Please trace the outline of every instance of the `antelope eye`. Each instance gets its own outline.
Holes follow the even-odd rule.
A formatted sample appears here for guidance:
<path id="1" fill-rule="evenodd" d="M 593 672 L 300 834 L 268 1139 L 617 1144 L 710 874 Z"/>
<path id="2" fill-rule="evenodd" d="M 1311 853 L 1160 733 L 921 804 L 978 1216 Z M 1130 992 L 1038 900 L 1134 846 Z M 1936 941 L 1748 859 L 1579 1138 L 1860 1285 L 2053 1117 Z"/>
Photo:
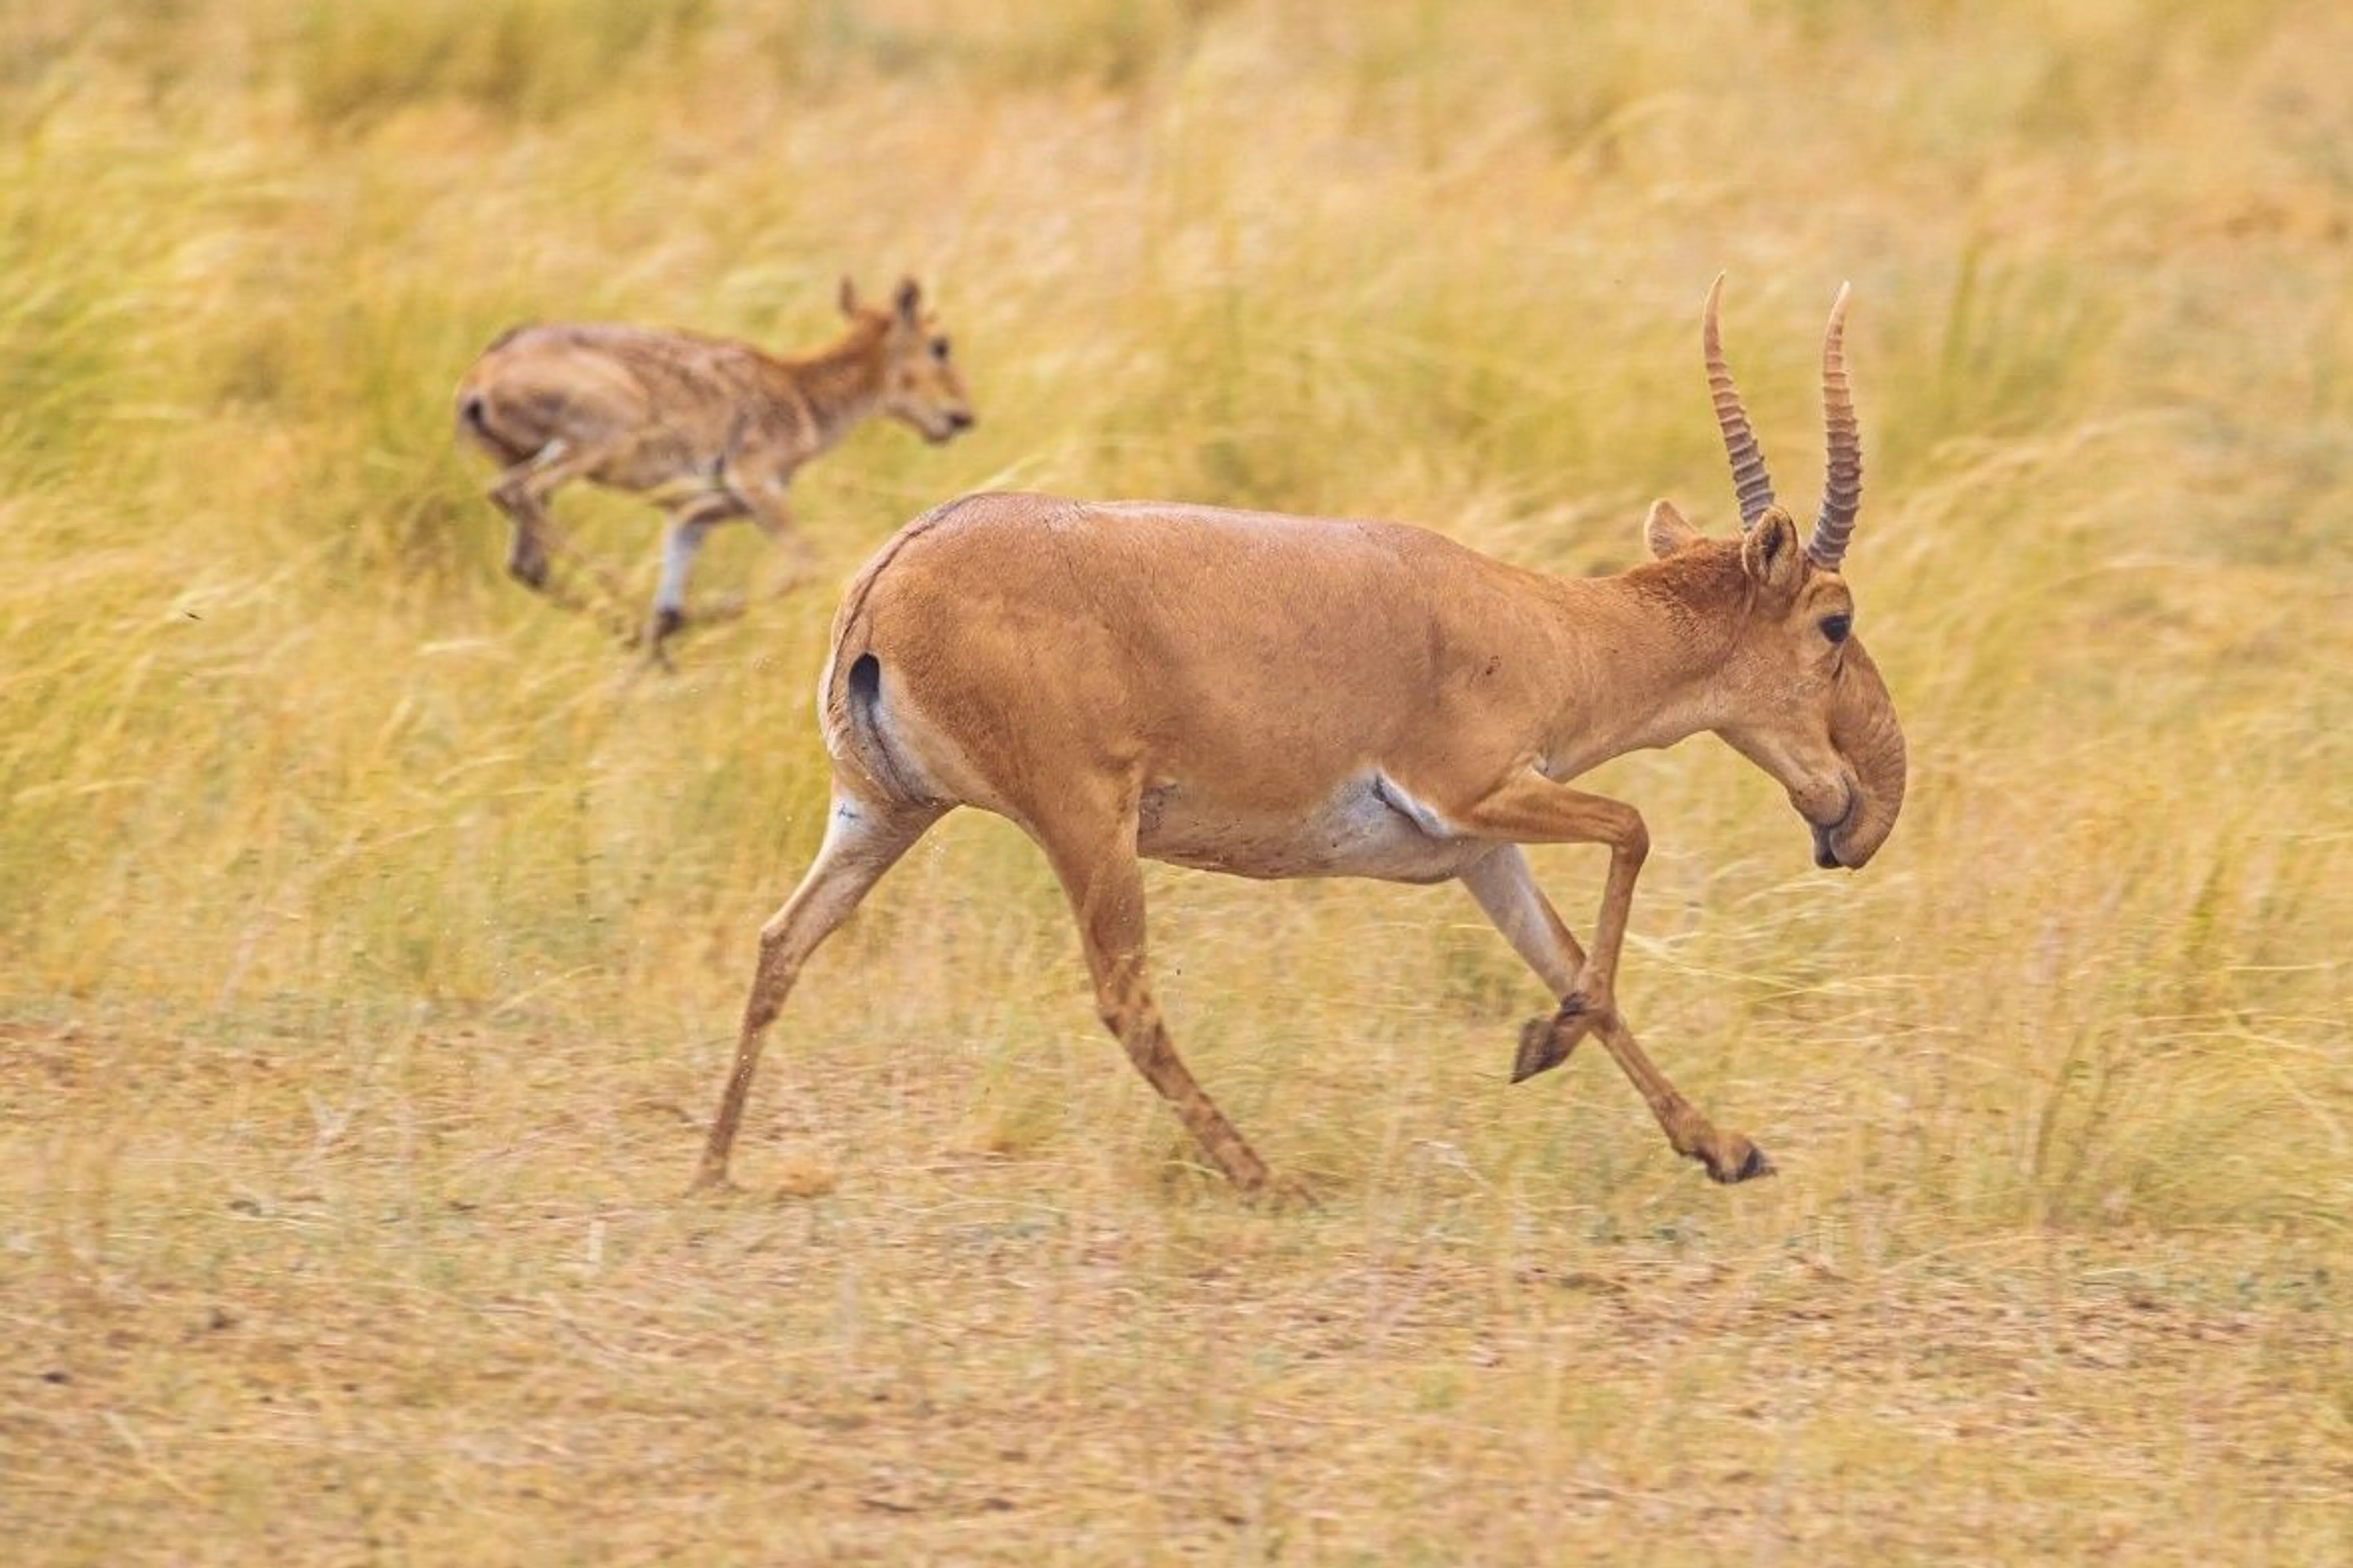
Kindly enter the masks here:
<path id="1" fill-rule="evenodd" d="M 1832 644 L 1843 643 L 1851 632 L 1852 616 L 1845 614 L 1833 614 L 1823 619 L 1819 625 L 1823 634 Z"/>
<path id="2" fill-rule="evenodd" d="M 948 336 L 943 335 L 934 339 L 931 344 L 931 353 L 935 360 L 944 361 L 949 358 L 951 344 Z"/>

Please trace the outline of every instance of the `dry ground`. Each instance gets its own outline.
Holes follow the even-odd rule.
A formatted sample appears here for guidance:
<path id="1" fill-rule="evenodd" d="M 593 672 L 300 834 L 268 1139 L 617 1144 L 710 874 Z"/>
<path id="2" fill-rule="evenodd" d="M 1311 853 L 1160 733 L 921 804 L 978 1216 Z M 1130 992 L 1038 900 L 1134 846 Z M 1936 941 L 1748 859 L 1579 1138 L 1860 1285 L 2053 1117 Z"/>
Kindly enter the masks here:
<path id="1" fill-rule="evenodd" d="M 1512 1168 L 1478 1145 L 1559 1116 L 1561 1088 L 1528 1085 L 1536 1108 L 1505 1108 L 1500 1072 L 1439 1065 L 1414 1092 L 1340 1075 L 1314 1088 L 1322 1114 L 1383 1123 L 1378 1172 L 1304 1213 L 1253 1213 L 1189 1171 L 1137 1158 L 1153 1123 L 1139 1097 L 1073 1084 L 1071 1117 L 1103 1115 L 1113 1148 L 1076 1128 L 1011 1157 L 974 1138 L 970 1058 L 886 1067 L 849 1040 L 818 1052 L 757 1132 L 798 1152 L 752 1151 L 775 1191 L 719 1205 L 677 1201 L 706 1075 L 540 1037 L 529 1025 L 425 1022 L 318 1080 L 310 1031 L 258 1031 L 233 1047 L 64 1025 L 10 1033 L 7 1146 L 38 1168 L 7 1226 L 9 1510 L 48 1561 L 1510 1562 L 1905 1561 L 2330 1562 L 2347 1550 L 2352 1375 L 2340 1259 L 2284 1237 L 2042 1233 L 1947 1238 L 1895 1194 L 1835 1193 L 1799 1139 L 1780 1181 L 1729 1196 L 1663 1168 L 1605 1063 L 1576 1063 L 1571 1126 L 1609 1146 L 1603 1156 Z M 1081 1036 L 1066 1071 L 1114 1078 L 1104 1054 Z M 134 1107 L 113 1083 L 125 1071 L 147 1079 Z"/>

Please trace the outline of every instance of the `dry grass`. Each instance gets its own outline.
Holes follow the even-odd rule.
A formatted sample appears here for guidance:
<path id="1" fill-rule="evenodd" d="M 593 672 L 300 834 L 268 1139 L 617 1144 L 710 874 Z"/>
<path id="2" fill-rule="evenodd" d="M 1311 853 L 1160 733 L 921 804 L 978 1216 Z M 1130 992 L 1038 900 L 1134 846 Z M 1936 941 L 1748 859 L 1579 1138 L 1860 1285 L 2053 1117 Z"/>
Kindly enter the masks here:
<path id="1" fill-rule="evenodd" d="M 2353 1554 L 2353 1308 L 2347 1294 L 2353 761 L 2353 118 L 2338 81 L 2353 26 L 2320 3 L 1865 7 L 1820 3 L 1651 9 L 1095 1 L 1071 6 L 241 0 L 128 14 L 95 0 L 30 0 L 0 20 L 0 1507 L 22 1561 L 1697 1562 L 2337 1563 Z M 681 1202 L 762 918 L 814 845 L 824 781 L 807 706 L 831 596 L 804 593 L 688 640 L 678 677 L 634 682 L 602 635 L 500 582 L 496 522 L 447 433 L 447 389 L 479 344 L 516 317 L 612 313 L 800 343 L 825 330 L 839 273 L 934 282 L 985 418 L 944 453 L 878 429 L 805 475 L 797 508 L 837 575 L 922 505 L 992 483 L 1404 515 L 1563 571 L 1623 565 L 1655 493 L 1722 526 L 1729 503 L 1694 362 L 1697 298 L 1726 269 L 1733 352 L 1785 487 L 1811 493 L 1814 334 L 1842 276 L 1872 472 L 1852 575 L 1917 758 L 1905 823 L 1862 877 L 1820 875 L 1774 787 L 1708 742 L 1603 769 L 1655 837 L 1620 997 L 1692 1097 L 1773 1151 L 1780 1179 L 1727 1193 L 1674 1160 L 1600 1057 L 1507 1087 L 1514 1029 L 1544 999 L 1457 892 L 1153 878 L 1165 999 L 1194 1067 L 1271 1160 L 1315 1181 L 1321 1210 L 1262 1214 L 1233 1202 L 1095 1028 L 1051 881 L 1016 832 L 979 819 L 944 827 L 818 963 L 782 1025 L 740 1151 L 753 1199 Z M 566 496 L 580 533 L 643 577 L 653 533 L 633 507 Z M 1598 856 L 1540 857 L 1567 908 L 1590 907 Z M 757 549 L 714 543 L 706 587 L 757 580 Z"/>

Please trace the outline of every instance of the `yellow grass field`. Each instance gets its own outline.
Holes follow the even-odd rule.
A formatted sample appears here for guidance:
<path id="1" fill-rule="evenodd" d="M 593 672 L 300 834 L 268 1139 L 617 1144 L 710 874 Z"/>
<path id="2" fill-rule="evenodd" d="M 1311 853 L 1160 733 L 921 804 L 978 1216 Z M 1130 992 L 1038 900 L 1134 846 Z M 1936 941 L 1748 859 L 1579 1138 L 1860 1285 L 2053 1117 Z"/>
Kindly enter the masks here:
<path id="1" fill-rule="evenodd" d="M 2333 0 L 1512 5 L 1273 0 L 9 0 L 0 27 L 0 1547 L 10 1563 L 2347 1563 L 2353 1555 L 2353 13 Z M 1630 565 L 1654 495 L 1723 533 L 1733 502 L 1698 364 L 1700 301 L 1724 270 L 1728 346 L 1786 497 L 1810 510 L 1820 481 L 1819 334 L 1841 280 L 1869 472 L 1849 577 L 1912 743 L 1912 797 L 1888 848 L 1861 874 L 1818 873 L 1778 788 L 1712 739 L 1612 763 L 1591 782 L 1641 807 L 1653 839 L 1618 994 L 1650 1051 L 1699 1106 L 1771 1151 L 1778 1179 L 1722 1190 L 1673 1154 L 1599 1049 L 1513 1087 L 1515 1031 L 1549 1001 L 1458 889 L 1240 882 L 1155 869 L 1155 952 L 1179 1048 L 1264 1156 L 1322 1194 L 1313 1209 L 1254 1209 L 1219 1184 L 1099 1026 L 1052 878 L 1013 828 L 972 815 L 937 830 L 815 963 L 775 1033 L 724 1202 L 682 1197 L 729 1057 L 758 925 L 797 879 L 823 823 L 826 776 L 809 703 L 838 584 L 902 520 L 966 489 L 1008 486 L 1404 517 L 1522 564 L 1576 574 Z M 519 319 L 605 316 L 807 345 L 831 333 L 839 277 L 881 291 L 911 270 L 938 302 L 982 418 L 953 448 L 865 428 L 796 486 L 819 581 L 768 598 L 776 559 L 747 527 L 713 540 L 696 587 L 753 596 L 744 619 L 688 632 L 667 677 L 507 580 L 484 469 L 450 440 L 448 389 L 482 343 Z M 558 517 L 649 592 L 657 519 L 639 503 L 566 491 Z M 1538 869 L 1580 928 L 1599 897 L 1600 853 L 1546 850 Z"/>

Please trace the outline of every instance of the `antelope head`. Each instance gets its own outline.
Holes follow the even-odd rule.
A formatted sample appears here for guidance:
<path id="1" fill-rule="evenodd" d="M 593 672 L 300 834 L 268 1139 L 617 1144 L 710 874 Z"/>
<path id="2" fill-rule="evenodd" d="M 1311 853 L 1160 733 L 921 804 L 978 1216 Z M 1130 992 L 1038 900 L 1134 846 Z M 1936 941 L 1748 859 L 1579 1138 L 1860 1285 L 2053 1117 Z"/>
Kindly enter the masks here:
<path id="1" fill-rule="evenodd" d="M 902 279 L 888 307 L 862 304 L 851 279 L 842 279 L 839 301 L 844 315 L 875 332 L 883 346 L 882 409 L 937 446 L 973 427 L 976 419 L 958 370 L 951 357 L 951 340 L 940 327 L 935 314 L 923 309 L 920 285 L 912 278 Z"/>
<path id="2" fill-rule="evenodd" d="M 1859 868 L 1872 857 L 1895 824 L 1907 781 L 1905 743 L 1889 692 L 1854 629 L 1855 598 L 1840 571 L 1860 506 L 1862 450 L 1841 348 L 1847 291 L 1841 287 L 1826 326 L 1823 378 L 1828 454 L 1824 495 L 1810 535 L 1802 542 L 1792 516 L 1777 502 L 1766 464 L 1722 353 L 1718 323 L 1721 277 L 1707 295 L 1702 336 L 1712 399 L 1731 464 L 1743 529 L 1737 541 L 1708 541 L 1662 501 L 1654 505 L 1645 529 L 1649 546 L 1670 567 L 1715 577 L 1721 585 L 1733 641 L 1711 691 L 1712 730 L 1782 785 L 1812 833 L 1814 861 L 1821 868 Z"/>

